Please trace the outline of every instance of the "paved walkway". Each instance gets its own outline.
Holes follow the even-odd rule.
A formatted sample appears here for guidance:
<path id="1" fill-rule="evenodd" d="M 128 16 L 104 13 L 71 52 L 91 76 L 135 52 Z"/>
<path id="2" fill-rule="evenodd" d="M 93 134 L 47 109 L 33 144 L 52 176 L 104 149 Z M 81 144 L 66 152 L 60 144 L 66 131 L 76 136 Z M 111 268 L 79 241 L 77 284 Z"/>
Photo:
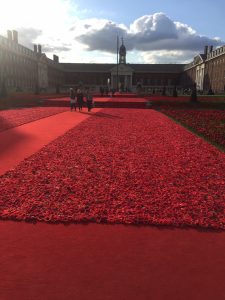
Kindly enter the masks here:
<path id="1" fill-rule="evenodd" d="M 83 225 L 79 224 L 66 226 L 61 224 L 56 225 L 41 223 L 33 224 L 21 222 L 0 221 L 0 299 L 6 300 L 19 299 L 27 300 L 32 299 L 62 300 L 66 299 L 127 300 L 161 300 L 166 299 L 181 300 L 199 300 L 224 299 L 225 281 L 225 232 L 198 231 L 193 229 L 178 229 L 162 227 L 144 226 L 105 225 L 93 224 Z M 2 174 L 8 169 L 16 166 L 19 162 L 85 119 L 89 116 L 84 114 L 66 112 L 5 131 L 0 134 L 1 151 L 0 156 L 0 170 Z"/>

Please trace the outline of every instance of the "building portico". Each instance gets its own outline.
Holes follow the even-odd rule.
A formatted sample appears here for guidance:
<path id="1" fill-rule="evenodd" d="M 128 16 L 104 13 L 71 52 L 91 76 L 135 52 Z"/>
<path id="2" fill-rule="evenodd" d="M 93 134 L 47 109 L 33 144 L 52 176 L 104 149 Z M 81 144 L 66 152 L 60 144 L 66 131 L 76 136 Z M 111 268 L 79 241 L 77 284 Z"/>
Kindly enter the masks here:
<path id="1" fill-rule="evenodd" d="M 131 90 L 132 88 L 132 83 L 133 73 L 134 71 L 130 66 L 122 64 L 119 64 L 119 65 L 112 68 L 111 71 L 111 88 L 116 89 L 116 91 L 118 87 L 121 91 L 127 90 Z"/>

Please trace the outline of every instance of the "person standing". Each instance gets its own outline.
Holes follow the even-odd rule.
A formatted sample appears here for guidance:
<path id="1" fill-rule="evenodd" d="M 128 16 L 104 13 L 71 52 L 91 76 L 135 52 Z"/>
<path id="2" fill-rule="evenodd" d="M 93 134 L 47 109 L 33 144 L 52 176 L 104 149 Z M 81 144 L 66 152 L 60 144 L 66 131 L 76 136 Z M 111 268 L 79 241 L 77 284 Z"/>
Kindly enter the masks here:
<path id="1" fill-rule="evenodd" d="M 104 89 L 101 85 L 100 88 L 100 92 L 102 98 L 104 95 Z"/>
<path id="2" fill-rule="evenodd" d="M 82 111 L 83 105 L 83 94 L 80 88 L 79 90 L 78 88 L 77 93 L 77 100 L 79 111 Z"/>
<path id="3" fill-rule="evenodd" d="M 93 106 L 93 97 L 89 90 L 89 88 L 86 93 L 86 103 L 88 110 L 88 112 L 90 112 Z"/>
<path id="4" fill-rule="evenodd" d="M 75 92 L 73 88 L 70 88 L 70 108 L 72 112 L 73 109 L 73 107 L 76 112 L 76 97 Z"/>

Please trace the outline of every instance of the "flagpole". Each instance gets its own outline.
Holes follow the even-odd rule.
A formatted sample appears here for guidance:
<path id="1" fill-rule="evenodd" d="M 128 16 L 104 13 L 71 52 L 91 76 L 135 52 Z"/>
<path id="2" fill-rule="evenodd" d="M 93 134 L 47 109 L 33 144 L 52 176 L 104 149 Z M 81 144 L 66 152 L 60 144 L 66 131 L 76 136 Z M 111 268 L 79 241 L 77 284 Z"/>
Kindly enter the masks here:
<path id="1" fill-rule="evenodd" d="M 117 81 L 116 79 L 117 84 L 116 87 L 118 93 L 118 59 L 119 45 L 119 38 L 117 33 Z"/>

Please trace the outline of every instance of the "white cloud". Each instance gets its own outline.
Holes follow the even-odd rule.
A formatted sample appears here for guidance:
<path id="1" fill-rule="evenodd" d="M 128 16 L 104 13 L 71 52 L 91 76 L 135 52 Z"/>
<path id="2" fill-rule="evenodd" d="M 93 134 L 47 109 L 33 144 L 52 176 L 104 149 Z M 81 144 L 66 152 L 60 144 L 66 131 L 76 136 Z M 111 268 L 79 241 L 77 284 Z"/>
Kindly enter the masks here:
<path id="1" fill-rule="evenodd" d="M 210 45 L 217 46 L 223 44 L 220 38 L 210 38 L 200 35 L 192 28 L 186 24 L 171 20 L 168 16 L 161 12 L 150 15 L 143 16 L 135 20 L 129 27 L 122 24 L 116 23 L 110 20 L 93 18 L 89 19 L 80 19 L 79 14 L 84 15 L 84 10 L 74 5 L 74 1 L 70 0 L 46 0 L 33 1 L 29 0 L 8 0 L 1 6 L 0 15 L 0 33 L 4 35 L 7 29 L 16 29 L 19 33 L 19 42 L 32 49 L 32 43 L 42 44 L 42 49 L 51 57 L 53 53 L 59 55 L 60 61 L 75 62 L 115 62 L 116 44 L 117 35 L 124 38 L 125 44 L 128 51 L 127 58 L 127 62 L 178 62 L 185 62 L 198 53 L 202 51 L 205 45 Z"/>
<path id="2" fill-rule="evenodd" d="M 17 29 L 19 33 L 19 40 L 20 44 L 21 44 L 31 49 L 32 47 L 33 49 L 33 41 L 35 41 L 41 34 L 42 36 L 42 30 L 39 29 L 22 27 L 23 28 L 17 28 Z"/>
<path id="3" fill-rule="evenodd" d="M 73 26 L 72 30 L 77 41 L 81 43 L 87 45 L 89 51 L 100 50 L 112 53 L 116 53 L 116 47 L 117 35 L 123 36 L 127 35 L 127 28 L 123 25 L 117 24 L 111 21 L 102 19 L 101 20 L 95 19 L 86 20 L 82 21 L 80 25 L 78 25 L 83 27 Z"/>
<path id="4" fill-rule="evenodd" d="M 113 41 L 115 45 L 115 41 L 113 39 L 116 35 L 117 32 L 125 38 L 127 50 L 152 51 L 161 50 L 176 51 L 180 50 L 184 51 L 188 50 L 195 51 L 201 51 L 205 45 L 211 45 L 218 46 L 223 42 L 217 38 L 213 39 L 197 34 L 196 31 L 187 25 L 179 22 L 175 22 L 163 13 L 156 13 L 153 15 L 146 15 L 136 20 L 131 24 L 129 29 L 124 26 L 118 25 L 110 21 L 104 20 L 99 28 L 92 24 L 86 22 L 87 28 L 85 32 L 76 37 L 77 40 L 87 45 L 89 50 L 101 50 L 113 52 Z"/>
<path id="5" fill-rule="evenodd" d="M 1 4 L 0 17 L 0 28 L 5 30 L 11 28 L 30 27 L 43 30 L 49 33 L 53 34 L 62 28 L 69 21 L 70 16 L 71 4 L 69 0 L 37 0 L 39 1 L 23 0 L 18 1 L 12 0 L 6 0 L 2 6 Z"/>
<path id="6" fill-rule="evenodd" d="M 155 64 L 160 63 L 164 64 L 169 63 L 175 64 L 178 63 L 189 63 L 193 57 L 193 52 L 191 51 L 185 50 L 187 51 L 177 50 L 168 50 L 170 51 L 165 50 L 162 50 L 158 51 L 143 52 L 141 55 L 144 64 L 145 63 Z"/>
<path id="7" fill-rule="evenodd" d="M 165 37 L 167 38 L 169 37 L 173 37 L 173 38 L 177 36 L 177 32 L 175 25 L 165 14 L 161 13 L 156 13 L 152 15 L 146 15 L 134 21 L 130 26 L 130 31 L 132 35 L 132 33 L 135 35 L 139 34 L 143 36 L 144 34 L 147 38 L 156 39 L 161 39 Z"/>

